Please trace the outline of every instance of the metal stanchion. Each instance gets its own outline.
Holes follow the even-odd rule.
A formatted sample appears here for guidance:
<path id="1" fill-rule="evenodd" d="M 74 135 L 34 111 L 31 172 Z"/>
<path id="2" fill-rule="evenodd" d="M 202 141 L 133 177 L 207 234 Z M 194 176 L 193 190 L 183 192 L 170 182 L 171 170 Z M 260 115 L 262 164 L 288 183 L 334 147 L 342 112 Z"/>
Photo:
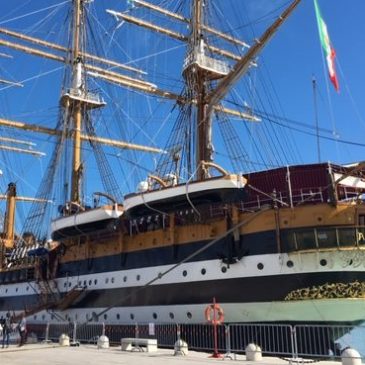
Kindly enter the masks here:
<path id="1" fill-rule="evenodd" d="M 45 337 L 43 341 L 41 342 L 44 343 L 49 343 L 53 342 L 49 339 L 49 332 L 50 324 L 51 323 L 47 322 L 45 333 Z"/>
<path id="2" fill-rule="evenodd" d="M 77 332 L 76 334 L 77 330 L 77 325 L 76 321 L 74 321 L 73 330 L 73 339 L 71 343 L 70 342 L 70 346 L 80 346 L 80 342 L 76 340 Z"/>
<path id="3" fill-rule="evenodd" d="M 231 340 L 230 331 L 230 327 L 229 325 L 225 325 L 225 332 L 226 348 L 226 352 L 223 357 L 223 360 L 227 358 L 236 360 L 236 354 L 231 352 Z"/>

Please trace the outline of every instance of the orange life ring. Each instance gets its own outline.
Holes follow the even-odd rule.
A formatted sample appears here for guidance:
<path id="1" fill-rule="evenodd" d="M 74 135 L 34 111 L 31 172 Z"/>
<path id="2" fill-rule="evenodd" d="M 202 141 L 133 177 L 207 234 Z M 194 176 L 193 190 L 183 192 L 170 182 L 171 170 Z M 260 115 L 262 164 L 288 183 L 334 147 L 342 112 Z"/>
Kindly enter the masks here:
<path id="1" fill-rule="evenodd" d="M 205 317 L 206 321 L 213 324 L 213 325 L 217 325 L 223 323 L 224 319 L 224 314 L 223 309 L 219 306 L 221 305 L 215 303 L 215 304 L 209 304 L 205 310 Z"/>

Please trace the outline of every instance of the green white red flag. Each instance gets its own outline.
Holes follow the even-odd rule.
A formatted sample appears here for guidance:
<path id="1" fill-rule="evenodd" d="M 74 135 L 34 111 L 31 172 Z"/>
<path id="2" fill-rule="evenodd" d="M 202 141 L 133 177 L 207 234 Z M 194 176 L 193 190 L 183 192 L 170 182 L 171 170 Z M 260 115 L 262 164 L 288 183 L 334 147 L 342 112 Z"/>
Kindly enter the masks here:
<path id="1" fill-rule="evenodd" d="M 329 75 L 331 81 L 337 92 L 339 91 L 339 84 L 336 72 L 335 64 L 335 60 L 336 54 L 334 49 L 332 46 L 329 36 L 326 23 L 324 21 L 321 15 L 317 0 L 314 0 L 315 9 L 318 27 L 321 44 L 325 54 Z"/>

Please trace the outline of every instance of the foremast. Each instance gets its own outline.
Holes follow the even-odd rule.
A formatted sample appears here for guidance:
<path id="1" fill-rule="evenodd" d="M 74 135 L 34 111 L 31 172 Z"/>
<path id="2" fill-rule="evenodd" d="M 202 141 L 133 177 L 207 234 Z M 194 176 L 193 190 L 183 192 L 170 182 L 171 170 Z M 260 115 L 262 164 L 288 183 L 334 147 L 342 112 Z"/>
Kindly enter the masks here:
<path id="1" fill-rule="evenodd" d="M 65 108 L 66 115 L 70 115 L 72 119 L 73 150 L 72 163 L 71 180 L 70 203 L 77 207 L 82 207 L 81 191 L 82 177 L 82 173 L 83 169 L 81 152 L 82 148 L 82 133 L 84 118 L 89 110 L 105 106 L 105 102 L 97 95 L 93 95 L 87 91 L 84 68 L 86 50 L 82 49 L 86 34 L 82 28 L 85 23 L 84 19 L 85 15 L 85 7 L 89 0 L 73 0 L 73 20 L 72 29 L 71 66 L 71 88 L 67 90 L 60 100 Z M 72 213 L 74 209 L 70 207 Z"/>

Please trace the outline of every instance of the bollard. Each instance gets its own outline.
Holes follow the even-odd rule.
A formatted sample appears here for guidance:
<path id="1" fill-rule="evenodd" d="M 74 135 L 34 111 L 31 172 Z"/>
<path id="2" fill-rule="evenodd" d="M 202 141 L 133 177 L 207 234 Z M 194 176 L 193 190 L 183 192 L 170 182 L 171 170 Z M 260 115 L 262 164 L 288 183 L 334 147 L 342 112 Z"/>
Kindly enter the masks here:
<path id="1" fill-rule="evenodd" d="M 181 335 L 180 326 L 181 325 L 177 324 L 177 333 L 176 331 L 177 336 L 177 340 L 174 345 L 174 356 L 186 356 L 188 353 L 188 345 L 185 341 L 181 340 Z"/>
<path id="2" fill-rule="evenodd" d="M 188 354 L 188 344 L 184 341 L 180 339 L 179 339 L 175 342 L 174 347 L 174 356 L 187 356 Z"/>
<path id="3" fill-rule="evenodd" d="M 262 351 L 260 347 L 259 346 L 252 343 L 251 343 L 247 345 L 245 349 L 246 356 L 246 360 L 249 361 L 261 361 L 262 359 Z"/>
<path id="4" fill-rule="evenodd" d="M 347 348 L 343 350 L 341 354 L 342 365 L 361 365 L 362 361 L 361 356 L 357 350 L 351 348 Z"/>
<path id="5" fill-rule="evenodd" d="M 109 338 L 107 336 L 103 335 L 99 337 L 97 344 L 97 348 L 100 349 L 108 349 L 109 347 Z"/>
<path id="6" fill-rule="evenodd" d="M 59 345 L 62 346 L 67 347 L 65 346 L 70 346 L 70 340 L 69 336 L 65 334 L 61 334 L 59 338 Z"/>

